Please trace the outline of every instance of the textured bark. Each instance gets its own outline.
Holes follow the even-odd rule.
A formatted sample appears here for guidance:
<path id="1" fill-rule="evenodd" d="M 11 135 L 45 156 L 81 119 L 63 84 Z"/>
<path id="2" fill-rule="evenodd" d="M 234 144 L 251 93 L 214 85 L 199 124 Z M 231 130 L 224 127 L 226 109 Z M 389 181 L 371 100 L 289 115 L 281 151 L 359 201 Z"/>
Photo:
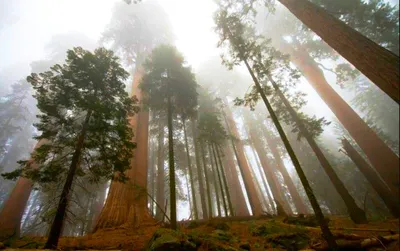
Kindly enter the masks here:
<path id="1" fill-rule="evenodd" d="M 192 124 L 192 130 L 194 149 L 195 153 L 196 167 L 199 186 L 200 191 L 199 191 L 203 217 L 203 219 L 208 219 L 208 215 L 207 208 L 205 191 L 204 186 L 203 176 L 203 172 L 200 159 L 200 155 L 198 143 L 196 125 L 195 121 L 194 121 L 190 124 Z"/>
<path id="2" fill-rule="evenodd" d="M 193 206 L 194 219 L 197 220 L 198 218 L 197 202 L 195 194 L 195 184 L 193 174 L 189 149 L 189 145 L 188 143 L 186 126 L 185 119 L 182 119 L 184 135 L 185 147 L 188 164 L 188 168 L 190 181 L 192 198 L 193 204 L 192 202 Z"/>
<path id="3" fill-rule="evenodd" d="M 117 227 L 125 224 L 137 226 L 148 223 L 153 223 L 154 219 L 149 215 L 147 208 L 147 194 L 146 190 L 147 182 L 148 142 L 148 132 L 149 114 L 146 110 L 142 110 L 137 114 L 131 118 L 130 122 L 135 134 L 133 140 L 138 144 L 134 152 L 134 156 L 131 161 L 131 168 L 126 171 L 126 176 L 130 179 L 126 183 L 112 182 L 109 191 L 107 199 L 95 228 L 95 231 L 105 228 Z M 137 99 L 141 100 L 141 93 L 138 87 L 143 71 L 141 67 L 137 67 L 133 80 L 132 91 L 132 95 L 136 95 Z"/>
<path id="4" fill-rule="evenodd" d="M 156 218 L 157 220 L 161 220 L 164 216 L 163 212 L 162 212 L 165 206 L 165 184 L 164 157 L 164 127 L 160 121 L 159 130 L 158 140 L 157 161 L 157 185 L 156 200 L 160 207 L 156 207 Z"/>
<path id="5" fill-rule="evenodd" d="M 376 172 L 369 165 L 359 153 L 353 147 L 346 138 L 342 138 L 342 144 L 344 149 L 347 154 L 352 160 L 356 165 L 360 171 L 366 178 L 381 198 L 394 217 L 399 217 L 400 211 L 400 207 L 399 198 L 393 195 L 386 185 L 381 181 L 379 177 L 377 177 Z"/>
<path id="6" fill-rule="evenodd" d="M 399 190 L 399 158 L 360 117 L 335 91 L 328 83 L 322 71 L 313 59 L 308 55 L 304 49 L 300 48 L 296 50 L 292 48 L 285 47 L 285 49 L 291 56 L 291 60 L 302 72 L 304 76 L 332 111 L 366 155 L 373 166 L 388 185 L 396 197 L 400 197 Z M 367 56 L 369 54 L 364 52 Z"/>
<path id="7" fill-rule="evenodd" d="M 18 238 L 20 233 L 20 226 L 22 217 L 28 200 L 32 189 L 33 184 L 31 180 L 21 177 L 20 177 L 16 183 L 14 188 L 10 194 L 8 198 L 4 203 L 3 207 L 0 213 L 0 240 L 12 237 Z M 36 144 L 35 149 L 39 147 L 47 142 L 47 140 L 43 139 Z M 37 166 L 31 158 L 28 164 L 33 168 L 37 168 Z"/>
<path id="8" fill-rule="evenodd" d="M 360 224 L 367 223 L 366 214 L 362 209 L 358 207 L 353 197 L 349 193 L 343 183 L 337 175 L 333 168 L 317 144 L 312 136 L 309 132 L 304 124 L 298 116 L 296 111 L 292 107 L 289 102 L 284 95 L 280 90 L 278 86 L 274 81 L 271 76 L 268 76 L 269 81 L 271 82 L 277 94 L 285 105 L 285 106 L 292 118 L 298 126 L 299 130 L 304 137 L 307 141 L 317 157 L 329 178 L 332 183 L 337 191 L 340 195 L 346 205 L 349 214 L 351 218 L 355 223 Z"/>
<path id="9" fill-rule="evenodd" d="M 252 211 L 253 216 L 258 216 L 262 214 L 262 209 L 260 200 L 257 195 L 255 185 L 250 172 L 250 167 L 247 161 L 245 154 L 243 145 L 240 139 L 238 130 L 231 111 L 227 108 L 225 111 L 227 123 L 229 129 L 228 133 L 231 133 L 237 140 L 233 143 L 236 151 L 238 164 L 242 175 L 247 194 Z"/>
<path id="10" fill-rule="evenodd" d="M 330 14 L 325 10 L 307 0 L 278 0 L 302 22 L 319 36 L 330 46 L 338 52 L 342 56 L 373 82 L 382 90 L 398 103 L 400 98 L 399 77 L 399 58 L 398 56 L 375 43 Z"/>
<path id="11" fill-rule="evenodd" d="M 246 204 L 246 199 L 245 201 L 244 193 L 241 187 L 239 179 L 239 175 L 237 172 L 235 163 L 233 153 L 230 147 L 226 144 L 223 148 L 224 158 L 223 158 L 228 180 L 228 185 L 230 189 L 231 193 L 231 198 L 233 206 L 233 214 L 236 216 L 250 216 L 250 214 Z"/>

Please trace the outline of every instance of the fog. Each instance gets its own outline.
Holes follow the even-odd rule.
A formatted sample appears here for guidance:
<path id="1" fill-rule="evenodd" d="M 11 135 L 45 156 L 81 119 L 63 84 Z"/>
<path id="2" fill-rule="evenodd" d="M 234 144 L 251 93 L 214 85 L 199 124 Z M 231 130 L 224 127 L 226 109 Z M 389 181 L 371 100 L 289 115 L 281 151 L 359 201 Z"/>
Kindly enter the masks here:
<path id="1" fill-rule="evenodd" d="M 262 211 L 274 214 L 278 199 L 265 165 L 281 167 L 278 155 L 288 176 L 280 169 L 273 169 L 272 174 L 286 204 L 285 209 L 300 214 L 292 188 L 297 190 L 309 213 L 312 209 L 291 157 L 262 100 L 258 98 L 252 112 L 246 105 L 234 105 L 238 98 L 244 100 L 254 87 L 254 82 L 243 62 L 239 62 L 229 71 L 220 56 L 231 57 L 229 45 L 218 46 L 221 39 L 214 17 L 224 1 L 202 0 L 143 0 L 138 3 L 129 3 L 119 0 L 0 0 L 0 99 L 1 131 L 0 172 L 10 172 L 17 169 L 16 161 L 29 158 L 36 142 L 32 137 L 40 135 L 34 124 L 40 121 L 35 117 L 39 112 L 32 88 L 23 89 L 30 94 L 19 103 L 23 111 L 11 111 L 3 104 L 22 93 L 15 89 L 14 83 L 26 83 L 27 75 L 48 71 L 52 65 L 65 63 L 67 50 L 80 46 L 90 52 L 101 46 L 114 51 L 129 76 L 124 82 L 127 93 L 135 92 L 135 74 L 150 57 L 152 50 L 161 44 L 172 44 L 183 57 L 185 67 L 190 66 L 198 86 L 199 99 L 196 103 L 196 115 L 187 120 L 187 133 L 184 128 L 185 118 L 182 114 L 173 118 L 174 130 L 178 220 L 206 218 L 199 188 L 194 189 L 194 183 L 203 182 L 197 173 L 198 164 L 210 161 L 210 169 L 218 163 L 216 155 L 221 151 L 225 168 L 231 162 L 233 166 L 225 177 L 233 184 L 232 174 L 237 176 L 237 188 L 224 187 L 220 179 L 221 192 L 240 191 L 247 209 L 252 215 L 257 215 L 248 187 L 248 177 L 254 181 L 255 193 L 260 198 Z M 387 150 L 399 159 L 399 105 L 314 33 L 310 31 L 289 11 L 277 1 L 274 14 L 262 5 L 255 7 L 257 15 L 247 17 L 256 34 L 270 40 L 271 48 L 290 54 L 292 58 L 287 61 L 287 69 L 298 70 L 300 75 L 293 85 L 283 85 L 282 90 L 300 115 L 315 121 L 322 118 L 321 131 L 312 136 L 359 207 L 370 207 L 371 214 L 389 215 L 390 211 L 347 154 L 343 154 L 342 138 L 346 137 L 364 160 L 379 173 L 379 168 L 355 134 L 360 123 L 374 137 L 370 144 L 378 141 L 389 146 Z M 159 204 L 166 208 L 170 201 L 168 149 L 167 115 L 148 104 L 149 114 L 146 164 L 149 160 L 147 175 L 147 209 L 159 221 L 167 221 L 164 217 L 160 218 Z M 268 96 L 291 143 L 325 213 L 347 215 L 346 206 L 319 162 L 320 158 L 313 152 L 284 108 L 273 88 L 269 87 Z M 71 215 L 62 235 L 79 236 L 91 232 L 101 212 L 93 212 L 95 201 L 106 208 L 110 194 L 109 179 L 88 186 L 82 176 L 75 180 L 77 187 L 72 197 Z M 53 219 L 46 212 L 55 210 L 63 183 L 61 179 L 51 185 L 35 182 L 37 190 L 31 193 L 21 223 L 22 234 L 45 235 Z M 208 149 L 203 154 L 204 160 L 199 160 L 195 132 L 198 119 L 211 110 L 216 113 L 227 135 L 223 146 L 215 146 L 215 153 Z M 0 178 L 0 209 L 4 205 L 16 182 Z M 336 66 L 345 64 L 357 72 L 356 77 L 341 82 Z M 361 25 L 356 19 L 353 24 L 366 36 L 385 29 Z M 291 78 L 277 71 L 270 71 L 277 82 L 289 83 Z M 386 34 L 369 38 L 383 46 L 393 37 Z M 321 83 L 311 83 L 316 72 L 322 72 L 319 81 L 327 81 L 326 89 L 318 89 Z M 162 186 L 164 196 L 159 195 L 159 164 L 165 169 Z M 6 132 L 8 117 L 19 112 L 24 114 L 11 122 L 13 130 Z M 251 167 L 247 175 L 242 169 L 240 147 L 243 151 L 244 161 Z M 315 64 L 314 75 L 305 73 L 304 63 Z M 312 62 L 291 60 L 305 54 Z M 213 198 L 214 214 L 219 201 L 217 193 Z M 398 9 L 398 1 L 390 0 L 390 4 Z M 229 216 L 226 208 L 219 216 Z M 35 221 L 34 215 L 46 215 Z M 293 182 L 293 187 L 286 182 L 289 177 Z M 256 141 L 265 145 L 259 149 Z M 296 92 L 302 92 L 304 96 L 296 96 Z M 388 182 L 383 176 L 377 180 Z M 136 133 L 139 147 L 140 134 Z M 76 222 L 84 222 L 78 228 Z M 228 152 L 232 155 L 229 163 Z"/>

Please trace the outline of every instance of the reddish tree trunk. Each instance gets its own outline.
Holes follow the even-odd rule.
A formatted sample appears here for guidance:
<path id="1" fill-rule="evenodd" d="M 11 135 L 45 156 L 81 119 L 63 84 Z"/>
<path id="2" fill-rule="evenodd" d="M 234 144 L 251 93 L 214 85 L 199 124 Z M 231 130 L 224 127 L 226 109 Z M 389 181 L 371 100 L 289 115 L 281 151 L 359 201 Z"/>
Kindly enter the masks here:
<path id="1" fill-rule="evenodd" d="M 239 216 L 249 216 L 250 214 L 246 204 L 245 198 L 240 184 L 239 177 L 237 172 L 235 163 L 233 153 L 227 143 L 223 148 L 224 158 L 224 166 L 228 169 L 226 170 L 228 185 L 231 192 L 231 196 L 233 207 L 234 215 Z"/>
<path id="2" fill-rule="evenodd" d="M 347 154 L 353 161 L 366 178 L 370 183 L 374 189 L 379 195 L 393 216 L 398 217 L 400 213 L 399 198 L 393 195 L 386 185 L 381 181 L 379 177 L 377 177 L 376 173 L 369 165 L 359 153 L 353 147 L 346 138 L 342 138 L 342 143 L 343 147 Z"/>
<path id="3" fill-rule="evenodd" d="M 399 57 L 375 43 L 330 14 L 322 8 L 312 3 L 308 0 L 278 0 L 302 22 L 319 36 L 330 46 L 346 59 L 394 100 L 398 103 L 400 98 L 399 77 Z M 394 168 L 399 166 L 390 166 Z"/>
<path id="4" fill-rule="evenodd" d="M 100 229 L 120 226 L 125 224 L 137 226 L 144 223 L 153 223 L 154 221 L 147 209 L 147 194 L 146 190 L 147 184 L 148 142 L 148 132 L 149 114 L 147 110 L 142 110 L 131 119 L 131 125 L 134 130 L 135 135 L 133 140 L 138 144 L 134 152 L 134 156 L 131 161 L 131 168 L 125 172 L 130 180 L 125 183 L 116 182 L 112 182 L 109 191 L 107 199 L 95 228 L 95 232 Z M 138 87 L 143 71 L 141 67 L 137 67 L 133 80 L 132 91 L 132 95 L 136 95 L 139 100 L 141 100 L 141 92 Z"/>
<path id="5" fill-rule="evenodd" d="M 328 106 L 367 156 L 371 163 L 381 176 L 395 195 L 399 198 L 399 158 L 377 135 L 359 116 L 333 89 L 326 80 L 323 73 L 314 60 L 302 49 L 295 50 L 292 48 L 288 51 L 291 55 L 291 60 L 302 72 L 304 76 Z M 363 52 L 367 55 L 368 53 Z"/>
<path id="6" fill-rule="evenodd" d="M 14 188 L 8 198 L 4 203 L 3 207 L 0 213 L 0 239 L 5 239 L 10 237 L 14 237 L 18 238 L 20 233 L 20 226 L 22 217 L 28 200 L 32 189 L 33 184 L 31 180 L 21 177 L 20 177 L 16 183 Z M 36 144 L 35 149 L 47 142 L 47 140 L 43 139 Z M 33 159 L 30 159 L 29 164 L 32 168 L 36 168 L 37 166 L 33 161 Z"/>
<path id="7" fill-rule="evenodd" d="M 257 195 L 255 185 L 250 172 L 250 167 L 247 161 L 245 154 L 243 145 L 240 140 L 239 133 L 234 120 L 232 112 L 228 109 L 225 109 L 225 112 L 228 126 L 231 134 L 238 140 L 234 142 L 235 147 L 237 155 L 237 159 L 243 178 L 249 201 L 252 211 L 253 216 L 258 216 L 262 214 L 262 209 L 260 200 Z"/>

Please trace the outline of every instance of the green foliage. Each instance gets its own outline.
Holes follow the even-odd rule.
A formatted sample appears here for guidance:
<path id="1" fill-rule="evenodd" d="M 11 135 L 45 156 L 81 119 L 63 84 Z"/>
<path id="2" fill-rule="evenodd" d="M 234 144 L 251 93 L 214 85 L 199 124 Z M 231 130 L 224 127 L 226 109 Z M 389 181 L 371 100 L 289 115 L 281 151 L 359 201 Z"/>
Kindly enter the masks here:
<path id="1" fill-rule="evenodd" d="M 224 142 L 227 137 L 226 131 L 225 130 L 221 122 L 216 113 L 206 112 L 208 113 L 204 113 L 200 114 L 198 121 L 198 129 L 199 133 L 198 135 L 200 140 L 201 140 L 208 143 L 220 145 Z"/>
<path id="2" fill-rule="evenodd" d="M 32 73 L 27 79 L 36 92 L 35 96 L 41 113 L 38 117 L 41 121 L 35 125 L 42 134 L 35 139 L 46 141 L 41 146 L 35 149 L 31 156 L 34 162 L 20 161 L 21 168 L 12 173 L 2 176 L 12 178 L 18 174 L 31 179 L 40 183 L 56 182 L 63 179 L 65 174 L 68 170 L 76 144 L 78 136 L 82 130 L 84 118 L 91 114 L 87 127 L 86 137 L 84 138 L 77 176 L 88 176 L 90 181 L 98 181 L 102 178 L 125 181 L 124 171 L 129 168 L 129 162 L 132 156 L 132 150 L 136 145 L 132 143 L 133 133 L 129 126 L 128 117 L 133 115 L 138 109 L 134 104 L 138 101 L 134 98 L 129 98 L 124 89 L 123 80 L 127 78 L 128 74 L 120 65 L 118 59 L 112 52 L 102 48 L 97 49 L 92 53 L 79 47 L 68 51 L 66 63 L 62 65 L 54 65 L 51 70 L 38 74 Z"/>
<path id="3" fill-rule="evenodd" d="M 153 110 L 158 111 L 166 110 L 168 96 L 170 96 L 173 108 L 174 115 L 180 114 L 181 115 L 192 114 L 197 106 L 197 95 L 196 88 L 197 86 L 194 75 L 190 67 L 184 66 L 184 60 L 181 54 L 177 51 L 175 47 L 168 45 L 161 45 L 153 50 L 149 58 L 145 61 L 143 65 L 146 72 L 141 81 L 140 86 L 144 96 L 143 101 L 145 104 Z"/>

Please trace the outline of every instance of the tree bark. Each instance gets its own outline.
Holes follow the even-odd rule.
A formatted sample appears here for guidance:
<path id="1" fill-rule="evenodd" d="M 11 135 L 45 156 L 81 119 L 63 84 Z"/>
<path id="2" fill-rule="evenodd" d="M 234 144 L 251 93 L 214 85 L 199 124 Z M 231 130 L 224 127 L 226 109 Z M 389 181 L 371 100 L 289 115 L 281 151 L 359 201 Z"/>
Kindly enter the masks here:
<path id="1" fill-rule="evenodd" d="M 366 213 L 360 208 L 357 205 L 353 198 L 349 193 L 342 182 L 317 144 L 306 128 L 304 124 L 298 116 L 296 111 L 292 107 L 289 102 L 281 91 L 276 83 L 269 74 L 268 79 L 272 84 L 276 92 L 283 102 L 289 113 L 297 125 L 300 131 L 307 141 L 317 157 L 329 178 L 333 184 L 335 188 L 340 195 L 346 205 L 349 214 L 351 218 L 355 223 L 360 224 L 367 223 Z"/>
<path id="2" fill-rule="evenodd" d="M 134 152 L 134 156 L 131 160 L 131 168 L 126 171 L 126 176 L 130 179 L 126 183 L 116 182 L 112 181 L 107 198 L 107 199 L 95 228 L 95 230 L 120 226 L 125 224 L 138 226 L 143 223 L 153 224 L 154 220 L 150 215 L 147 209 L 147 194 L 146 189 L 147 185 L 148 153 L 148 132 L 149 112 L 143 109 L 140 112 L 130 119 L 130 124 L 134 131 L 135 135 L 132 140 L 137 142 L 137 146 Z M 143 74 L 142 66 L 138 66 L 135 72 L 132 87 L 132 96 L 135 95 L 141 101 L 141 92 L 138 86 Z"/>
<path id="3" fill-rule="evenodd" d="M 328 83 L 322 71 L 311 57 L 301 48 L 295 50 L 284 45 L 284 49 L 291 55 L 291 60 L 302 72 L 304 76 L 328 106 L 367 156 L 371 163 L 395 195 L 399 198 L 399 158 L 360 117 L 335 91 Z"/>
<path id="4" fill-rule="evenodd" d="M 377 177 L 376 172 L 369 165 L 364 159 L 350 143 L 346 138 L 342 138 L 342 144 L 344 149 L 346 153 L 352 160 L 370 183 L 375 190 L 379 195 L 393 216 L 398 218 L 400 214 L 400 204 L 398 198 L 393 194 L 391 192 L 387 187 L 384 182 L 381 181 L 379 177 Z"/>
<path id="5" fill-rule="evenodd" d="M 82 152 L 87 130 L 92 113 L 92 111 L 88 111 L 84 122 L 83 127 L 77 139 L 77 143 L 72 158 L 65 184 L 62 190 L 55 217 L 52 223 L 49 235 L 46 243 L 44 247 L 46 249 L 57 249 L 58 241 L 60 237 L 69 200 L 70 193 L 76 170 L 77 170 Z"/>
<path id="6" fill-rule="evenodd" d="M 201 165 L 199 148 L 198 143 L 196 125 L 195 121 L 192 121 L 192 130 L 193 140 L 195 155 L 197 174 L 197 178 L 198 176 L 200 198 L 202 209 L 203 219 L 208 219 L 207 207 L 203 179 L 203 173 Z"/>
<path id="7" fill-rule="evenodd" d="M 228 144 L 225 144 L 223 148 L 224 158 L 224 165 L 227 169 L 228 186 L 229 186 L 231 193 L 231 198 L 233 206 L 233 212 L 234 216 L 250 216 L 249 210 L 248 210 L 242 188 L 240 184 L 239 178 L 239 174 L 237 173 L 236 166 L 234 159 L 233 153 L 231 149 Z"/>
<path id="8" fill-rule="evenodd" d="M 200 142 L 200 147 L 202 159 L 203 164 L 203 168 L 205 177 L 205 180 L 207 192 L 208 208 L 208 212 L 209 218 L 211 218 L 213 217 L 212 204 L 211 196 L 210 183 L 210 179 L 207 171 L 207 167 L 205 155 L 204 142 Z"/>
<path id="9" fill-rule="evenodd" d="M 182 119 L 184 135 L 185 146 L 188 164 L 188 168 L 190 180 L 191 188 L 192 199 L 193 205 L 194 219 L 197 220 L 198 218 L 197 203 L 195 193 L 195 184 L 194 180 L 193 173 L 190 156 L 189 147 L 187 136 L 186 126 L 185 119 Z"/>
<path id="10" fill-rule="evenodd" d="M 307 0 L 278 0 L 301 21 L 325 41 L 330 46 L 334 49 L 374 83 L 389 96 L 398 103 L 400 98 L 399 77 L 399 58 L 398 56 L 375 43 L 330 14 L 322 8 L 314 4 Z"/>
<path id="11" fill-rule="evenodd" d="M 33 184 L 31 180 L 26 178 L 20 177 L 16 183 L 14 188 L 10 194 L 8 198 L 4 203 L 3 207 L 0 213 L 0 240 L 6 239 L 12 237 L 18 238 L 20 233 L 20 225 L 23 214 L 32 189 Z M 36 145 L 33 151 L 48 141 L 42 138 Z M 32 168 L 37 168 L 37 165 L 34 161 L 32 157 L 28 163 Z"/>
<path id="12" fill-rule="evenodd" d="M 215 169 L 215 165 L 213 161 L 213 157 L 215 158 L 213 155 L 212 148 L 211 150 L 211 146 L 209 143 L 208 147 L 209 153 L 210 158 L 212 175 L 214 183 L 214 187 L 216 196 L 217 210 L 218 215 L 216 216 L 220 217 L 222 216 L 221 212 L 220 199 L 218 189 L 218 184 Z"/>
<path id="13" fill-rule="evenodd" d="M 223 205 L 226 218 L 228 215 L 228 209 L 226 200 L 225 193 L 223 186 L 223 182 L 221 177 L 222 175 L 220 169 L 222 168 L 220 165 L 220 164 L 217 159 L 217 153 L 215 144 L 212 144 L 211 147 L 212 149 L 215 162 L 215 172 L 217 173 L 218 181 L 220 188 Z"/>
<path id="14" fill-rule="evenodd" d="M 170 214 L 171 222 L 170 222 L 172 230 L 177 230 L 177 219 L 176 196 L 176 189 L 175 174 L 174 153 L 173 132 L 172 111 L 171 96 L 170 91 L 168 86 L 167 90 L 168 100 L 167 114 L 168 120 L 168 138 L 169 160 L 169 175 L 170 183 L 169 181 L 170 193 Z"/>
<path id="15" fill-rule="evenodd" d="M 238 163 L 243 179 L 249 201 L 252 211 L 253 216 L 258 216 L 262 214 L 262 209 L 260 200 L 257 195 L 255 185 L 250 172 L 250 167 L 247 161 L 245 154 L 243 145 L 240 140 L 239 133 L 234 120 L 232 112 L 227 108 L 226 108 L 224 113 L 227 124 L 229 130 L 228 133 L 230 133 L 237 139 L 234 143 L 234 148 Z"/>
<path id="16" fill-rule="evenodd" d="M 162 216 L 164 215 L 162 211 L 165 206 L 165 188 L 164 183 L 165 185 L 164 158 L 164 127 L 160 121 L 159 128 L 158 142 L 157 159 L 157 186 L 156 199 L 157 203 L 161 206 L 156 208 L 156 219 L 160 220 L 164 217 Z"/>
<path id="17" fill-rule="evenodd" d="M 223 182 L 225 191 L 226 191 L 226 196 L 228 204 L 228 206 L 230 214 L 229 214 L 230 216 L 234 216 L 233 209 L 233 207 L 231 199 L 231 194 L 229 190 L 226 177 L 226 172 L 223 170 L 225 169 L 222 162 L 221 157 L 221 150 L 219 147 L 215 146 L 215 150 L 217 154 L 217 157 L 220 168 L 220 172 L 222 177 Z M 228 214 L 226 215 L 227 217 L 228 215 Z"/>

